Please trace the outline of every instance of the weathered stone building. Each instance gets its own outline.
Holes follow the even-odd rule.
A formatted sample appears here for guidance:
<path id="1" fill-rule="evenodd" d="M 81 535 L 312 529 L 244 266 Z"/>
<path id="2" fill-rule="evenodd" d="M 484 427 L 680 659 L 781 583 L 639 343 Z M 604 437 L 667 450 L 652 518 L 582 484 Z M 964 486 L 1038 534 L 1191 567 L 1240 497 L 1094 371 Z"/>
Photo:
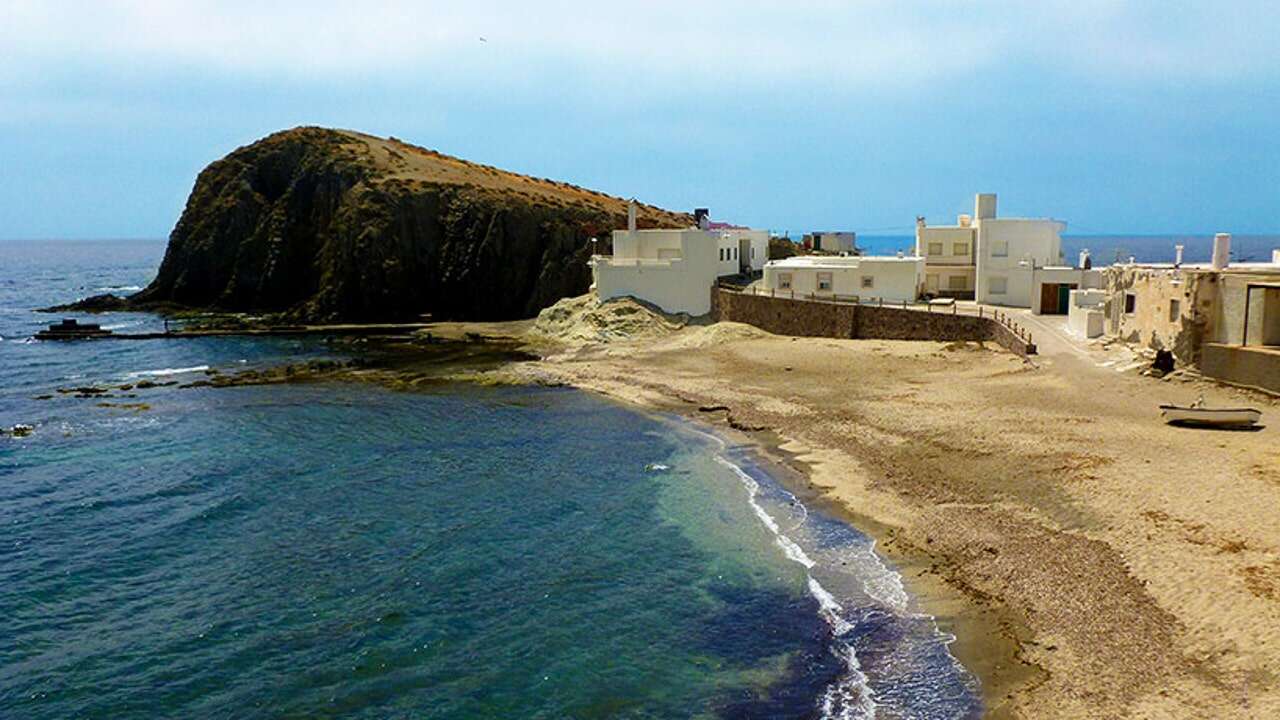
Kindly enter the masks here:
<path id="1" fill-rule="evenodd" d="M 1178 363 L 1196 366 L 1206 375 L 1230 382 L 1280 392 L 1280 263 L 1228 264 L 1224 248 L 1211 264 L 1127 264 L 1110 266 L 1104 270 L 1106 333 L 1150 348 L 1171 350 Z M 1229 236 L 1217 240 L 1224 245 L 1229 244 Z"/>

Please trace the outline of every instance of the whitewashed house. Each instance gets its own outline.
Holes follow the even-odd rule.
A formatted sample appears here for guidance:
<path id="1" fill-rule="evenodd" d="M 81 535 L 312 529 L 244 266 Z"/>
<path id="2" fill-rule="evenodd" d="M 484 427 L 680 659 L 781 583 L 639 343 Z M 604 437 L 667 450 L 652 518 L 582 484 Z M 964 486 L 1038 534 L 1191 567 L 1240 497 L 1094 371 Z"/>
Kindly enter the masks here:
<path id="1" fill-rule="evenodd" d="M 704 210 L 697 211 L 698 226 L 684 229 L 636 229 L 635 202 L 629 206 L 627 230 L 615 230 L 612 235 L 613 255 L 594 255 L 589 263 L 593 277 L 592 290 L 600 301 L 629 296 L 651 303 L 670 313 L 707 314 L 710 310 L 711 290 L 719 277 L 736 275 L 753 262 L 752 257 L 765 258 L 767 253 L 768 232 L 740 228 L 724 231 L 712 230 Z"/>
<path id="2" fill-rule="evenodd" d="M 785 259 L 769 261 L 764 267 L 763 288 L 776 294 L 812 295 L 818 298 L 856 297 L 861 300 L 879 300 L 896 303 L 913 302 L 919 297 L 924 269 L 924 259 L 919 257 L 865 256 L 834 257 L 830 256 L 795 256 Z"/>
<path id="3" fill-rule="evenodd" d="M 1069 290 L 1101 287 L 1101 272 L 1065 264 L 1062 258 L 1061 235 L 1066 223 L 1052 219 L 998 218 L 996 194 L 976 195 L 974 215 L 960 215 L 955 226 L 928 226 L 922 217 L 917 219 L 916 252 L 925 258 L 925 294 L 975 299 L 980 303 L 1029 308 L 1035 312 L 1066 314 L 1070 305 Z"/>

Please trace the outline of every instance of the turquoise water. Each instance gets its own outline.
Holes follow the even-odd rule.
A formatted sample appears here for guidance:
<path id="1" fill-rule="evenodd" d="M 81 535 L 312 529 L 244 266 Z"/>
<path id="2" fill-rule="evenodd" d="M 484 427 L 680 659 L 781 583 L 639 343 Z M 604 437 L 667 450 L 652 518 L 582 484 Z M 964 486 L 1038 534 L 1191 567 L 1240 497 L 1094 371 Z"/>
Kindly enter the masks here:
<path id="1" fill-rule="evenodd" d="M 28 338 L 48 318 L 28 310 L 109 287 L 144 285 L 157 266 L 162 244 L 120 243 L 0 245 L 0 425 L 34 424 L 29 437 L 0 440 L 0 716 L 21 718 L 322 717 L 542 718 L 971 717 L 981 714 L 974 681 L 953 659 L 932 618 L 916 612 L 898 577 L 858 531 L 801 503 L 753 463 L 750 453 L 677 419 L 643 414 L 574 390 L 444 385 L 412 394 L 352 384 L 180 389 L 165 387 L 135 392 L 150 409 L 133 411 L 53 392 L 59 386 L 200 378 L 205 367 L 226 370 L 306 356 L 344 355 L 320 342 L 211 339 L 184 341 L 41 343 Z M 115 314 L 99 320 L 129 331 L 158 325 L 151 316 Z"/>

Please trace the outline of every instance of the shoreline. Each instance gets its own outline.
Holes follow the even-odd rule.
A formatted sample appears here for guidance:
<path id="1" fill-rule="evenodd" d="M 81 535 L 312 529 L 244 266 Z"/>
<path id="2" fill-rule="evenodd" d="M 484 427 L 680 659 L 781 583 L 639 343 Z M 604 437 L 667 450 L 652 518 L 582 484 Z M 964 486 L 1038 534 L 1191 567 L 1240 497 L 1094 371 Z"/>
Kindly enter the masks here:
<path id="1" fill-rule="evenodd" d="M 627 392 L 624 388 L 570 381 L 559 384 L 609 399 L 639 412 L 668 414 L 746 449 L 763 471 L 805 505 L 842 522 L 874 541 L 873 551 L 884 559 L 904 584 L 914 609 L 931 617 L 939 632 L 952 637 L 947 650 L 975 680 L 986 718 L 1008 717 L 1002 708 L 1008 694 L 1038 679 L 1043 670 L 1021 658 L 1021 643 L 1030 638 L 1030 631 L 1011 614 L 991 605 L 989 598 L 967 592 L 942 578 L 936 570 L 947 558 L 923 548 L 896 542 L 897 535 L 891 523 L 853 508 L 829 495 L 829 489 L 814 482 L 815 452 L 770 428 L 736 428 L 724 410 L 706 411 L 688 400 L 654 394 Z M 525 378 L 524 382 L 545 384 L 538 379 Z"/>
<path id="2" fill-rule="evenodd" d="M 1280 706 L 1280 652 L 1264 640 L 1280 623 L 1280 535 L 1272 509 L 1280 504 L 1280 451 L 1274 426 L 1251 433 L 1192 432 L 1161 424 L 1152 410 L 1158 402 L 1201 390 L 1214 405 L 1239 400 L 1236 391 L 1193 379 L 1174 383 L 1090 368 L 1070 356 L 1043 357 L 1033 367 L 1010 355 L 965 343 L 846 340 L 776 336 L 734 322 L 657 328 L 654 334 L 590 330 L 567 344 L 528 337 L 525 323 L 458 323 L 433 326 L 434 344 L 378 343 L 386 362 L 302 375 L 279 368 L 241 383 L 230 377 L 219 385 L 353 380 L 406 390 L 443 382 L 569 386 L 648 412 L 668 413 L 749 446 L 779 485 L 874 540 L 876 552 L 897 571 L 918 607 L 955 638 L 948 650 L 977 680 L 987 717 L 1266 717 Z M 1273 419 L 1280 403 L 1259 401 Z"/>
<path id="3" fill-rule="evenodd" d="M 778 480 L 876 540 L 876 549 L 897 568 L 919 603 L 957 638 L 951 652 L 979 679 L 988 717 L 1169 716 L 1259 717 L 1280 709 L 1280 653 L 1264 639 L 1280 625 L 1280 535 L 1270 509 L 1280 506 L 1280 451 L 1274 426 L 1249 433 L 1194 432 L 1161 423 L 1156 405 L 1202 391 L 1210 404 L 1240 403 L 1239 391 L 1189 377 L 1174 383 L 1118 372 L 1069 353 L 1041 356 L 1036 364 L 974 344 L 775 336 L 735 322 L 638 332 L 633 326 L 602 340 L 569 334 L 571 342 L 542 349 L 542 359 L 497 372 L 498 380 L 562 384 L 603 394 L 635 406 L 670 411 L 737 433 L 789 471 Z M 1246 395 L 1271 419 L 1280 403 Z"/>

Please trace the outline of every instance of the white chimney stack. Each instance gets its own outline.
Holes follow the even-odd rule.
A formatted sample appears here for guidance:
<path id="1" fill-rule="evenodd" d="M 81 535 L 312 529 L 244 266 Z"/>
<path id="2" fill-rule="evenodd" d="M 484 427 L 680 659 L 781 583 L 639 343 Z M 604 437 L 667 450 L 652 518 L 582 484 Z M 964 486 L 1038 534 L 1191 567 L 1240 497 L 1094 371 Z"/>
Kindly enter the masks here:
<path id="1" fill-rule="evenodd" d="M 1215 270 L 1222 270 L 1228 267 L 1231 241 L 1231 235 L 1228 233 L 1217 233 L 1214 239 L 1212 261 L 1212 268 Z"/>
<path id="2" fill-rule="evenodd" d="M 1280 249 L 1274 249 L 1272 253 L 1272 264 L 1280 265 Z"/>
<path id="3" fill-rule="evenodd" d="M 628 201 L 627 222 L 627 229 L 629 233 L 634 234 L 637 229 L 637 201 L 633 198 Z"/>
<path id="4" fill-rule="evenodd" d="M 1183 264 L 1183 257 L 1184 245 L 1179 244 L 1175 246 L 1175 261 L 1174 266 L 1179 267 Z"/>

